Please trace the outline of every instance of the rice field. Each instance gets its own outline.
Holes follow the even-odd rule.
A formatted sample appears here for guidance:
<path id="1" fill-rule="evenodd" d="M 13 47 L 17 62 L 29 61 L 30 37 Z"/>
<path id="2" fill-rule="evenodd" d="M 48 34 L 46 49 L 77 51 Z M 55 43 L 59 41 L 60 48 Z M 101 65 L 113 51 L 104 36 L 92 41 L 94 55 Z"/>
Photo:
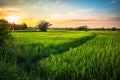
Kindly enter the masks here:
<path id="1" fill-rule="evenodd" d="M 119 67 L 120 63 L 120 32 L 116 31 L 49 31 L 47 32 L 13 32 L 12 35 L 14 36 L 14 40 L 10 41 L 2 53 L 0 57 L 0 79 L 3 80 L 119 80 L 120 78 L 120 71 Z"/>

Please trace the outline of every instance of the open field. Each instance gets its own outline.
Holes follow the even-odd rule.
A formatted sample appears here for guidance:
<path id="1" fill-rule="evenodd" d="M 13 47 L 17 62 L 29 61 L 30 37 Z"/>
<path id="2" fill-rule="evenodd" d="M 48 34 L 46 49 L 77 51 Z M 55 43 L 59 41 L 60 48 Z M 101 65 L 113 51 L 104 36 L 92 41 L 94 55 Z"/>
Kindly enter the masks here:
<path id="1" fill-rule="evenodd" d="M 14 40 L 11 42 L 8 41 L 8 45 L 6 47 L 2 52 L 1 56 L 0 57 L 0 79 L 3 80 L 119 80 L 120 78 L 120 71 L 119 67 L 120 63 L 120 32 L 114 31 L 49 31 L 47 32 L 13 32 L 12 35 L 14 36 Z"/>

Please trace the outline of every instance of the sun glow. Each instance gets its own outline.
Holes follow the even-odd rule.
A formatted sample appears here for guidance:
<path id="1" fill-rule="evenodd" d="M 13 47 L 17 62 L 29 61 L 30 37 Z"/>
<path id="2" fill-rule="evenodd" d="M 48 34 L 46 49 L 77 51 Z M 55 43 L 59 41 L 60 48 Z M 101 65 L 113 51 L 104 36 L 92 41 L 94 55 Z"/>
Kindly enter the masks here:
<path id="1" fill-rule="evenodd" d="M 8 22 L 18 24 L 20 20 L 20 16 L 6 16 L 5 18 Z"/>

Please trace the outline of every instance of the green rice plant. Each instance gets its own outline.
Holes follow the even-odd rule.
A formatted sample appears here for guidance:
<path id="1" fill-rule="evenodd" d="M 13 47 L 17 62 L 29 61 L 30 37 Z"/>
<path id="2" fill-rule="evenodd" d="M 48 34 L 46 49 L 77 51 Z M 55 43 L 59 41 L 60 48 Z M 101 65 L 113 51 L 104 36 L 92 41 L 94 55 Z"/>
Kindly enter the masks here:
<path id="1" fill-rule="evenodd" d="M 120 71 L 119 67 L 120 63 L 120 36 L 119 38 L 120 33 L 119 32 L 109 31 L 87 31 L 89 32 L 81 31 L 68 31 L 64 30 L 66 31 L 49 31 L 44 33 L 42 32 L 23 32 L 25 31 L 19 32 L 13 32 L 12 35 L 16 38 L 12 41 L 8 42 L 6 46 L 3 50 L 4 54 L 0 55 L 0 79 L 8 80 L 90 80 L 88 79 L 97 80 L 105 80 L 103 79 L 112 80 L 118 80 L 120 75 Z"/>
<path id="2" fill-rule="evenodd" d="M 69 51 L 65 52 L 61 55 L 52 55 L 51 57 L 44 59 L 46 60 L 40 61 L 39 67 L 45 75 L 46 73 L 46 77 L 44 78 L 48 79 L 46 78 L 53 80 L 87 80 L 85 79 L 90 80 L 88 79 L 93 80 L 119 80 L 120 72 L 119 66 L 120 64 L 120 39 L 119 35 L 120 33 L 116 32 L 113 33 L 109 32 L 97 32 L 97 37 L 76 48 L 70 49 Z"/>
<path id="3" fill-rule="evenodd" d="M 23 79 L 31 80 L 35 79 L 40 80 L 41 78 L 42 77 L 37 75 L 40 73 L 42 73 L 42 70 L 38 72 L 38 64 L 39 60 L 44 59 L 52 54 L 58 55 L 56 54 L 60 53 L 64 53 L 62 52 L 69 50 L 69 48 L 80 46 L 78 45 L 86 42 L 87 40 L 94 37 L 91 33 L 79 32 L 73 32 L 65 31 L 64 33 L 62 32 L 49 32 L 45 33 L 39 32 L 16 32 L 12 33 L 15 38 L 15 40 L 11 41 L 14 43 L 9 42 L 7 46 L 5 47 L 4 52 L 5 54 L 1 56 L 0 60 L 4 62 L 6 64 L 8 64 L 8 68 L 10 68 L 12 64 L 13 65 L 17 67 L 15 69 L 14 66 L 12 71 L 16 70 L 17 71 L 16 74 L 14 74 L 18 76 L 12 77 L 13 73 L 3 71 L 4 72 L 10 75 L 10 76 L 4 79 L 8 79 L 10 77 L 10 79 Z M 17 72 L 21 72 L 21 74 L 17 73 Z M 2 68 L 5 66 L 1 66 Z M 6 68 L 5 68 L 6 70 L 8 69 Z M 3 73 L 0 74 L 3 75 Z M 19 75 L 19 78 L 18 77 Z"/>

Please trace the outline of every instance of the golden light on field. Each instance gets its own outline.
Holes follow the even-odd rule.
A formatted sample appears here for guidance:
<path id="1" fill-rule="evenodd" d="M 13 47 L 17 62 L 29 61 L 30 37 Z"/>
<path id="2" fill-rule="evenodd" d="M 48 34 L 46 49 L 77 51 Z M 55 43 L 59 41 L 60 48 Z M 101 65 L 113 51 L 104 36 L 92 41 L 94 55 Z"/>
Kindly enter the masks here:
<path id="1" fill-rule="evenodd" d="M 8 22 L 18 24 L 20 20 L 20 16 L 6 16 L 5 18 Z"/>

